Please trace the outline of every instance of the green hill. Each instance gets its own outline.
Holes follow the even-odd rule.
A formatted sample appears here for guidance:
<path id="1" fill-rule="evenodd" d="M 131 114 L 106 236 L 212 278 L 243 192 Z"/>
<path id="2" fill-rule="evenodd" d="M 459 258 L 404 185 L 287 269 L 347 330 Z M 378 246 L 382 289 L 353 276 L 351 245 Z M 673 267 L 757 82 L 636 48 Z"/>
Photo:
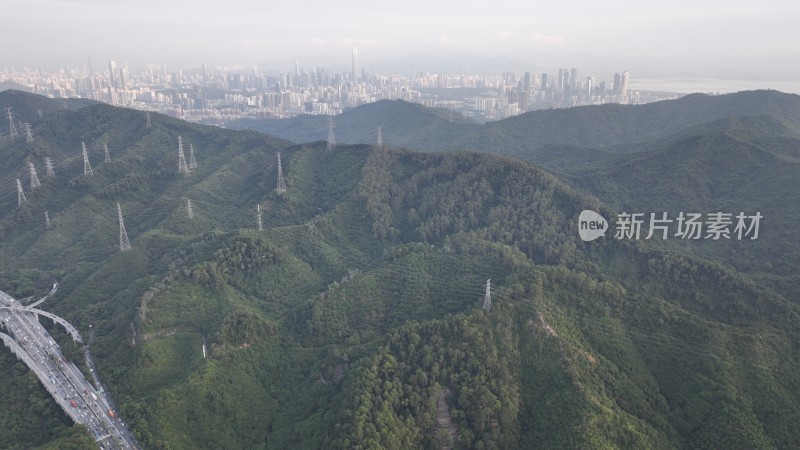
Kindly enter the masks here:
<path id="1" fill-rule="evenodd" d="M 546 149 L 555 148 L 580 150 L 614 148 L 618 151 L 636 151 L 634 144 L 671 137 L 690 128 L 729 118 L 769 115 L 780 119 L 783 125 L 794 134 L 800 133 L 800 96 L 773 91 L 748 91 L 718 96 L 692 94 L 679 99 L 634 106 L 616 104 L 535 111 L 485 124 L 468 123 L 457 113 L 452 121 L 444 111 L 402 101 L 382 101 L 354 108 L 335 118 L 337 142 L 374 144 L 378 125 L 382 127 L 384 142 L 393 146 L 405 146 L 421 150 L 471 150 L 512 155 L 548 167 L 558 159 Z M 232 128 L 257 130 L 297 142 L 309 142 L 327 139 L 327 118 L 320 116 L 300 116 L 290 119 L 270 119 L 255 121 L 241 121 L 231 124 Z"/>
<path id="2" fill-rule="evenodd" d="M 577 236 L 576 216 L 587 207 L 610 217 L 612 209 L 544 170 L 515 159 L 476 153 L 424 153 L 365 145 L 339 145 L 329 153 L 322 142 L 298 145 L 252 132 L 205 127 L 151 114 L 152 127 L 145 127 L 144 113 L 98 104 L 45 117 L 32 144 L 17 142 L 0 148 L 0 287 L 18 298 L 45 292 L 54 278 L 61 282 L 57 296 L 42 306 L 70 320 L 86 335 L 93 324 L 92 352 L 120 410 L 145 448 L 733 448 L 792 448 L 799 419 L 800 308 L 794 300 L 729 268 L 656 243 L 602 239 L 584 244 Z M 0 395 L 10 403 L 0 417 L 0 448 L 26 448 L 81 439 L 30 373 L 6 351 L 0 354 Z M 28 203 L 18 207 L 15 178 L 27 179 L 26 162 L 54 158 L 56 178 L 39 175 L 43 186 L 26 192 Z M 178 135 L 187 153 L 192 145 L 198 164 L 189 176 L 178 174 Z M 120 252 L 116 204 L 120 203 L 132 249 Z M 280 155 L 288 192 L 276 194 L 277 151 Z M 94 176 L 84 177 L 81 142 L 89 147 Z M 746 146 L 740 156 L 769 160 Z M 102 142 L 108 143 L 111 162 L 103 162 Z M 256 204 L 261 207 L 263 230 L 257 230 Z M 487 279 L 491 279 L 490 303 L 485 298 Z M 189 219 L 187 199 L 192 201 L 194 219 Z"/>
<path id="3" fill-rule="evenodd" d="M 469 133 L 479 126 L 458 113 L 448 111 L 438 108 L 429 108 L 418 104 L 400 100 L 382 100 L 351 109 L 335 117 L 335 137 L 337 142 L 355 144 L 376 144 L 379 126 L 381 129 L 383 142 L 395 146 L 424 149 L 455 148 L 447 145 L 458 140 L 465 133 Z M 310 142 L 324 140 L 328 138 L 329 116 L 302 115 L 289 119 L 240 119 L 227 125 L 234 129 L 252 129 L 296 142 Z"/>

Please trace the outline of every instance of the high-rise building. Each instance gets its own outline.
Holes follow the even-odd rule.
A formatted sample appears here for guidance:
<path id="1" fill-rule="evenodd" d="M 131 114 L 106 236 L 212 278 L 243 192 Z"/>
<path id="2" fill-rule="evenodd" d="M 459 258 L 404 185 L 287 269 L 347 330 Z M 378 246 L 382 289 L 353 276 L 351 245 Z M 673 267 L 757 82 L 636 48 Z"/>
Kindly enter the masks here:
<path id="1" fill-rule="evenodd" d="M 115 71 L 116 73 L 116 65 L 115 61 L 109 61 L 109 69 L 110 75 L 109 79 L 111 87 L 117 87 L 115 78 L 116 76 Z"/>
<path id="2" fill-rule="evenodd" d="M 572 91 L 576 91 L 578 88 L 577 68 L 574 68 L 570 69 L 570 88 L 571 86 Z"/>
<path id="3" fill-rule="evenodd" d="M 622 74 L 621 78 L 620 97 L 620 103 L 624 104 L 628 103 L 628 99 L 629 81 L 630 75 L 628 70 L 625 70 Z"/>
<path id="4" fill-rule="evenodd" d="M 358 70 L 358 59 L 357 48 L 354 46 L 352 49 L 352 76 L 354 81 L 357 81 L 359 77 Z"/>
<path id="5" fill-rule="evenodd" d="M 614 76 L 612 88 L 612 94 L 614 95 L 618 95 L 620 94 L 621 84 L 621 77 L 619 73 L 615 73 Z"/>
<path id="6" fill-rule="evenodd" d="M 541 76 L 540 86 L 540 90 L 546 90 L 548 86 L 548 74 L 546 73 L 542 73 Z"/>

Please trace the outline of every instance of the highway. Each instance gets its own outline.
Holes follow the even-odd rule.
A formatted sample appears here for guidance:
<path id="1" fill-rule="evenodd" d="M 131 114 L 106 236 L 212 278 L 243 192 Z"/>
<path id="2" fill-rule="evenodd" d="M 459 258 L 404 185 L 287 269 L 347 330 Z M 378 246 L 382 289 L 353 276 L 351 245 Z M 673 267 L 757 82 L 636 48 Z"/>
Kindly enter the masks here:
<path id="1" fill-rule="evenodd" d="M 84 424 L 102 449 L 136 449 L 140 448 L 119 415 L 110 405 L 106 395 L 99 393 L 74 364 L 65 358 L 59 346 L 39 323 L 38 316 L 45 315 L 65 327 L 76 342 L 83 343 L 75 328 L 63 319 L 43 311 L 26 307 L 4 292 L 0 291 L 0 323 L 5 329 L 0 332 L 0 338 L 37 376 L 46 389 L 66 413 L 77 423 Z M 54 284 L 54 289 L 45 299 L 54 293 L 58 284 Z M 93 377 L 99 387 L 99 381 L 93 372 Z M 88 350 L 84 347 L 87 359 L 90 357 Z M 41 304 L 41 300 L 34 304 Z"/>

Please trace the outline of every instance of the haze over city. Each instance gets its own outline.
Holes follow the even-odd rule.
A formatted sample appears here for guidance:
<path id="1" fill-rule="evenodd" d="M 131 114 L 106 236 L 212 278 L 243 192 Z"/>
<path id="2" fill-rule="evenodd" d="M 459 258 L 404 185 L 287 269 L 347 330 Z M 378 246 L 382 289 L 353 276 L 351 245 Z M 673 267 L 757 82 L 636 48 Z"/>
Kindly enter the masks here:
<path id="1" fill-rule="evenodd" d="M 9 44 L 4 50 L 3 66 L 30 66 L 51 69 L 64 65 L 84 65 L 89 57 L 101 64 L 109 60 L 126 61 L 133 67 L 148 64 L 259 64 L 268 69 L 287 70 L 298 59 L 307 66 L 346 67 L 351 46 L 358 46 L 365 69 L 396 70 L 405 64 L 407 70 L 446 70 L 435 66 L 449 63 L 466 70 L 517 70 L 526 64 L 541 67 L 580 65 L 596 71 L 624 66 L 635 67 L 637 75 L 670 74 L 786 80 L 797 74 L 797 50 L 800 4 L 783 0 L 768 0 L 757 4 L 744 0 L 691 2 L 687 0 L 644 6 L 616 0 L 601 2 L 575 1 L 567 3 L 473 2 L 370 2 L 364 1 L 332 2 L 313 0 L 305 2 L 205 1 L 124 0 L 111 3 L 95 0 L 11 0 L 6 3 L 0 23 Z"/>

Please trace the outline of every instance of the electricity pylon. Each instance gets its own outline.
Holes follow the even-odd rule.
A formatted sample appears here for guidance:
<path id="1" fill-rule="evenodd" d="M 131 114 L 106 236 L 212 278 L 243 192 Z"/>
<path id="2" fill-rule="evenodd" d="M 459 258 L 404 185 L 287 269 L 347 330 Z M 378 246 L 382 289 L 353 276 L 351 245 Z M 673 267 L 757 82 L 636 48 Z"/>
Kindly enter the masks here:
<path id="1" fill-rule="evenodd" d="M 257 227 L 259 231 L 263 231 L 262 214 L 260 209 L 260 205 L 261 204 L 257 205 Z"/>
<path id="2" fill-rule="evenodd" d="M 189 174 L 189 169 L 185 157 L 182 141 L 182 137 L 179 136 L 178 139 L 179 147 L 178 152 L 179 150 L 179 160 L 178 169 L 180 174 Z"/>
<path id="3" fill-rule="evenodd" d="M 484 297 L 483 310 L 486 311 L 490 311 L 492 305 L 491 298 L 491 286 L 490 279 L 488 279 L 486 283 L 485 298 Z"/>
<path id="4" fill-rule="evenodd" d="M 103 144 L 104 148 L 104 162 L 108 163 L 109 162 L 111 161 L 110 155 L 109 154 L 107 142 Z"/>
<path id="5" fill-rule="evenodd" d="M 146 112 L 146 127 L 149 128 L 151 127 L 151 123 L 150 116 L 149 112 Z"/>
<path id="6" fill-rule="evenodd" d="M 277 176 L 277 185 L 275 191 L 279 194 L 284 194 L 286 191 L 286 187 L 282 171 L 282 169 L 280 153 L 278 151 L 277 156 L 277 169 L 278 167 Z"/>
<path id="7" fill-rule="evenodd" d="M 48 229 L 50 229 L 51 225 L 49 217 L 49 215 L 48 211 L 45 211 L 45 215 L 46 227 Z"/>
<path id="8" fill-rule="evenodd" d="M 194 169 L 198 166 L 197 165 L 193 148 L 193 144 L 190 144 L 190 154 L 188 166 L 189 170 Z"/>
<path id="9" fill-rule="evenodd" d="M 377 144 L 376 142 L 377 147 L 382 148 L 383 146 L 382 132 L 382 128 L 379 126 L 377 130 Z"/>
<path id="10" fill-rule="evenodd" d="M 191 200 L 189 199 L 187 199 L 187 211 L 188 219 L 193 221 L 194 217 Z"/>
<path id="11" fill-rule="evenodd" d="M 93 172 L 90 164 L 86 147 L 84 142 L 82 142 L 82 151 L 84 163 L 84 174 L 85 176 L 92 175 L 93 177 Z"/>
<path id="12" fill-rule="evenodd" d="M 121 207 L 119 203 L 117 203 L 118 209 L 119 231 L 119 239 L 120 251 L 125 251 L 131 249 L 131 245 L 124 225 L 123 218 L 121 210 Z"/>
<path id="13" fill-rule="evenodd" d="M 46 169 L 46 173 L 48 177 L 53 177 L 55 176 L 53 163 L 52 162 L 51 158 L 45 156 L 44 160 Z"/>
<path id="14" fill-rule="evenodd" d="M 26 134 L 26 143 L 32 143 L 33 141 L 33 137 L 31 127 L 29 123 L 24 123 L 24 127 Z"/>
<path id="15" fill-rule="evenodd" d="M 21 206 L 22 204 L 27 202 L 24 192 L 22 188 L 22 185 L 19 179 L 16 179 L 17 186 L 18 192 L 18 206 Z"/>
<path id="16" fill-rule="evenodd" d="M 40 182 L 38 178 L 34 163 L 29 161 L 28 165 L 29 165 L 30 178 L 31 186 L 31 190 L 36 189 L 34 188 L 40 187 Z"/>
<path id="17" fill-rule="evenodd" d="M 13 119 L 11 111 L 13 109 L 10 107 L 6 107 L 7 115 L 9 122 L 9 126 L 10 136 L 13 140 L 14 139 L 18 137 L 18 135 Z"/>

